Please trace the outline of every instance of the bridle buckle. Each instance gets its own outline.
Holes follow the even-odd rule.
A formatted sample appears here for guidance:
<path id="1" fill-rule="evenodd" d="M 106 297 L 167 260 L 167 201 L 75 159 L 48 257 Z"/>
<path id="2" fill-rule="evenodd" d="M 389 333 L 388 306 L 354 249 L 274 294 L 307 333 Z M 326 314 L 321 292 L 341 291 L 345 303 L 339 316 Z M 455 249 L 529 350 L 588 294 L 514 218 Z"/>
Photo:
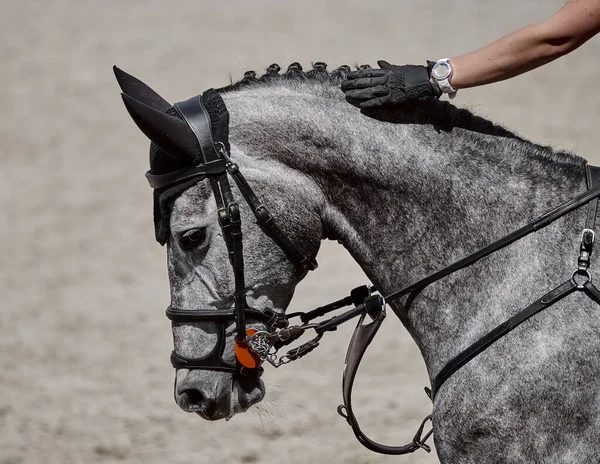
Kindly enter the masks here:
<path id="1" fill-rule="evenodd" d="M 594 230 L 587 228 L 582 231 L 581 242 L 582 246 L 586 248 L 587 249 L 592 247 L 595 241 L 595 234 Z"/>

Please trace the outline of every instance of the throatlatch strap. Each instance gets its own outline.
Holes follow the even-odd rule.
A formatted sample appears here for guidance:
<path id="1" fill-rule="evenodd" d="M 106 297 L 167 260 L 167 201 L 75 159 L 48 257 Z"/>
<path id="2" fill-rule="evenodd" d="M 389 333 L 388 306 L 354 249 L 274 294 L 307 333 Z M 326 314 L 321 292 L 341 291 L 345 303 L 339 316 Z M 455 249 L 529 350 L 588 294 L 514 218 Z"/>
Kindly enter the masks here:
<path id="1" fill-rule="evenodd" d="M 247 203 L 250 207 L 257 220 L 257 223 L 266 234 L 273 239 L 278 246 L 286 253 L 291 260 L 295 262 L 303 269 L 314 270 L 318 267 L 316 260 L 304 255 L 299 249 L 281 230 L 277 225 L 272 215 L 266 207 L 262 204 L 253 191 L 238 168 L 237 164 L 230 162 L 228 172 L 231 175 Z"/>

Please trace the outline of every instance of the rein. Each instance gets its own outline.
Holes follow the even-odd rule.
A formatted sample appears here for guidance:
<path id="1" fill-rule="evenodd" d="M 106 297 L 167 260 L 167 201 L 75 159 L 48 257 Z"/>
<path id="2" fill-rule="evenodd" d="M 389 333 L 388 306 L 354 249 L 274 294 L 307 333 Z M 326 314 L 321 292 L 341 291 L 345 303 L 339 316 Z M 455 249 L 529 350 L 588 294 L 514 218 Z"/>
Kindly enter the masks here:
<path id="1" fill-rule="evenodd" d="M 424 419 L 411 443 L 403 446 L 389 446 L 380 444 L 368 438 L 361 430 L 352 409 L 351 395 L 356 373 L 366 350 L 379 329 L 386 315 L 385 304 L 406 297 L 403 307 L 406 312 L 419 292 L 431 284 L 457 271 L 466 267 L 530 234 L 543 228 L 570 212 L 588 203 L 588 212 L 582 236 L 577 268 L 567 280 L 488 333 L 448 362 L 432 381 L 431 388 L 425 389 L 433 403 L 440 388 L 451 375 L 492 344 L 529 318 L 576 291 L 582 291 L 600 305 L 600 291 L 592 282 L 589 267 L 595 236 L 594 229 L 600 186 L 600 167 L 586 166 L 588 190 L 541 216 L 537 219 L 474 253 L 386 297 L 376 294 L 373 286 L 356 287 L 347 297 L 305 313 L 281 314 L 270 310 L 259 312 L 249 307 L 246 301 L 240 212 L 229 183 L 228 175 L 232 177 L 263 231 L 269 236 L 302 271 L 315 269 L 317 264 L 315 260 L 305 255 L 278 227 L 273 216 L 254 193 L 237 166 L 230 158 L 224 140 L 214 140 L 211 128 L 211 114 L 203 102 L 206 97 L 221 98 L 215 91 L 209 91 L 173 106 L 195 135 L 200 148 L 201 160 L 193 166 L 161 175 L 145 174 L 150 185 L 155 189 L 169 187 L 185 181 L 208 179 L 217 203 L 218 217 L 235 277 L 234 306 L 230 311 L 198 310 L 186 310 L 170 307 L 166 310 L 167 317 L 174 322 L 213 322 L 217 324 L 217 343 L 212 352 L 204 358 L 186 358 L 172 351 L 171 364 L 176 368 L 220 370 L 230 371 L 237 375 L 261 375 L 264 360 L 277 367 L 300 358 L 315 349 L 325 332 L 335 330 L 339 325 L 356 317 L 360 317 L 348 347 L 342 384 L 343 404 L 338 407 L 338 413 L 346 419 L 357 438 L 365 447 L 382 454 L 407 454 L 421 448 L 428 452 L 432 449 L 424 443 L 432 435 L 432 429 L 423 436 L 424 424 L 431 419 L 431 415 Z M 236 364 L 232 365 L 223 360 L 226 325 L 235 321 L 236 332 L 235 341 Z M 279 357 L 278 350 L 298 339 L 308 330 L 315 330 L 314 338 Z M 310 322 L 346 305 L 354 308 L 319 323 Z M 264 323 L 267 329 L 261 332 L 246 328 L 246 318 Z M 289 319 L 298 317 L 302 325 L 289 326 Z M 365 323 L 366 315 L 371 320 Z"/>

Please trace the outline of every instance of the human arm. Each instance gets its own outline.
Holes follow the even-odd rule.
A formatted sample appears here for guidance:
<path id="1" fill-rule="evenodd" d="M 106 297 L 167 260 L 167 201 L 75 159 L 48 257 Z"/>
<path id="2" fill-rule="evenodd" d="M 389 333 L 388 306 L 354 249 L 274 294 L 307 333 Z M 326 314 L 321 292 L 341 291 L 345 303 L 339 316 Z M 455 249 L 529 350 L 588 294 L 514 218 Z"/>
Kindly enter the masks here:
<path id="1" fill-rule="evenodd" d="M 572 51 L 600 32 L 600 0 L 569 0 L 555 15 L 544 21 L 526 27 L 510 34 L 476 51 L 451 59 L 452 74 L 449 81 L 454 90 L 478 86 L 510 78 L 536 68 Z M 393 66 L 383 62 L 378 62 L 383 69 L 366 69 L 348 73 L 347 79 L 342 82 L 341 88 L 346 94 L 348 101 L 363 108 L 388 104 L 394 104 L 413 99 L 438 97 L 441 92 L 435 79 L 430 78 L 431 66 Z"/>
<path id="2" fill-rule="evenodd" d="M 454 72 L 449 82 L 455 90 L 474 87 L 507 79 L 534 69 L 573 51 L 600 31 L 600 0 L 569 0 L 554 16 L 542 22 L 531 25 L 512 33 L 476 51 L 449 60 Z"/>

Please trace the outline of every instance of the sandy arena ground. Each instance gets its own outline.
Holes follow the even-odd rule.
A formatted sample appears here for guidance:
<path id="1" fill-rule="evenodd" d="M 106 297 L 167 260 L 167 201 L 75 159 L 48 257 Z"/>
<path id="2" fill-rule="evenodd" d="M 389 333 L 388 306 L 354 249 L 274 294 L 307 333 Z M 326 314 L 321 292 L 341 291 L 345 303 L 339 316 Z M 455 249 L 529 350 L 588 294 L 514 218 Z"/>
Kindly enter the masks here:
<path id="1" fill-rule="evenodd" d="M 263 406 L 228 422 L 208 423 L 181 411 L 172 400 L 173 371 L 169 363 L 172 331 L 163 311 L 169 300 L 164 251 L 154 240 L 151 218 L 151 192 L 145 181 L 148 142 L 131 121 L 122 104 L 111 68 L 114 63 L 144 80 L 170 101 L 182 100 L 211 87 L 220 87 L 250 68 L 260 72 L 274 61 L 285 67 L 291 62 L 326 61 L 332 69 L 340 64 L 375 63 L 379 57 L 399 64 L 462 54 L 557 11 L 563 0 L 454 1 L 429 0 L 341 1 L 148 1 L 2 0 L 0 12 L 0 197 L 2 202 L 0 286 L 3 304 L 0 320 L 0 464 L 59 463 L 362 463 L 436 463 L 436 457 L 421 452 L 400 458 L 378 456 L 361 447 L 335 409 L 341 400 L 340 381 L 350 326 L 326 338 L 317 352 L 287 368 L 266 371 L 268 396 Z M 569 56 L 542 69 L 504 83 L 460 93 L 456 101 L 540 143 L 565 148 L 600 164 L 598 117 L 600 40 L 596 39 Z M 355 403 L 365 429 L 379 440 L 400 444 L 408 441 L 430 405 L 421 388 L 428 383 L 421 357 L 399 322 L 390 316 L 367 358 L 358 382 Z M 341 296 L 366 279 L 340 246 L 325 243 L 319 256 L 321 268 L 300 285 L 291 309 L 306 309 Z"/>

